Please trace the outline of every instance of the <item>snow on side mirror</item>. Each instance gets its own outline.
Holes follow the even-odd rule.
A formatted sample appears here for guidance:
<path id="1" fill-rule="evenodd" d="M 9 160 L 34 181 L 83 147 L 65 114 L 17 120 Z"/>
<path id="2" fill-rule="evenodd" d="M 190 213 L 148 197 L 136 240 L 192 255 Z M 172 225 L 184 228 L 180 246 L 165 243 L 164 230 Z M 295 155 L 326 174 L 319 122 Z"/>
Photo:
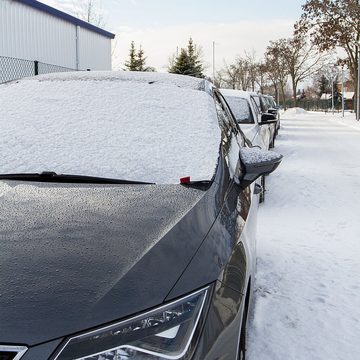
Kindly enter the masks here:
<path id="1" fill-rule="evenodd" d="M 240 150 L 240 159 L 244 169 L 244 174 L 241 180 L 241 184 L 243 188 L 247 187 L 249 185 L 261 176 L 269 174 L 275 170 L 279 165 L 283 157 L 282 155 L 272 151 L 263 150 L 259 148 L 255 147 L 251 148 L 245 147 Z"/>

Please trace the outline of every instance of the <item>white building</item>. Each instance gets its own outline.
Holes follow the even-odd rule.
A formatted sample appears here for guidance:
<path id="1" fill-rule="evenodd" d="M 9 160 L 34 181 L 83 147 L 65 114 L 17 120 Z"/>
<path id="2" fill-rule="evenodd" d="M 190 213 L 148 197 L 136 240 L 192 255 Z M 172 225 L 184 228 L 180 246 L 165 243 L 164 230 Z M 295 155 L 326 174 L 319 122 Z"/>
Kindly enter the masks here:
<path id="1" fill-rule="evenodd" d="M 15 66 L 9 63 L 9 58 L 13 58 L 54 65 L 66 68 L 80 70 L 111 70 L 111 41 L 115 35 L 56 9 L 34 0 L 0 0 L 0 58 L 8 66 Z M 6 72 L 4 64 L 0 71 Z M 20 66 L 18 61 L 15 65 Z"/>

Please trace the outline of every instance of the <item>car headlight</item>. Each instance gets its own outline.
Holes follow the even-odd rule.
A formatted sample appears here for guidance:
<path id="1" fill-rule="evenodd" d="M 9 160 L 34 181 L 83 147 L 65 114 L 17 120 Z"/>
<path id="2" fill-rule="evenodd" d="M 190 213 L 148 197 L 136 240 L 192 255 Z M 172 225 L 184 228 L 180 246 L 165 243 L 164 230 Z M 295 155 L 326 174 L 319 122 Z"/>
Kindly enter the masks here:
<path id="1" fill-rule="evenodd" d="M 209 291 L 209 287 L 143 314 L 115 324 L 70 338 L 53 360 L 153 360 L 160 359 L 187 359 L 192 346 L 196 340 L 201 321 Z"/>

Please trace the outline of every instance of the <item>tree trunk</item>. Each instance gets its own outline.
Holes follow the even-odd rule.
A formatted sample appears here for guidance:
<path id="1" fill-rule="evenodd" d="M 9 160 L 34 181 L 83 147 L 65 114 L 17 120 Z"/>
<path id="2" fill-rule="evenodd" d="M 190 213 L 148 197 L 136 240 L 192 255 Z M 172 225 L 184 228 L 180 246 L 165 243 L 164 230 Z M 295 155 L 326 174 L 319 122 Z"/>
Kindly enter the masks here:
<path id="1" fill-rule="evenodd" d="M 354 105 L 354 111 L 356 115 L 356 119 L 359 119 L 359 114 L 357 114 L 358 107 L 357 105 L 359 88 L 358 87 L 358 60 L 359 62 L 358 57 L 359 55 L 357 51 L 356 61 L 357 60 L 355 65 L 354 63 L 354 77 L 353 75 L 354 81 L 355 98 Z"/>
<path id="2" fill-rule="evenodd" d="M 292 79 L 293 95 L 293 106 L 296 107 L 297 107 L 297 85 L 295 81 L 293 80 Z"/>
<path id="3" fill-rule="evenodd" d="M 282 98 L 283 104 L 284 111 L 285 110 L 287 110 L 286 101 L 284 86 L 284 84 L 282 84 L 280 85 Z"/>
<path id="4" fill-rule="evenodd" d="M 279 96 L 278 95 L 278 88 L 276 84 L 275 83 L 273 84 L 274 88 L 275 99 L 276 103 L 278 103 Z M 279 107 L 279 104 L 277 104 L 278 105 Z"/>

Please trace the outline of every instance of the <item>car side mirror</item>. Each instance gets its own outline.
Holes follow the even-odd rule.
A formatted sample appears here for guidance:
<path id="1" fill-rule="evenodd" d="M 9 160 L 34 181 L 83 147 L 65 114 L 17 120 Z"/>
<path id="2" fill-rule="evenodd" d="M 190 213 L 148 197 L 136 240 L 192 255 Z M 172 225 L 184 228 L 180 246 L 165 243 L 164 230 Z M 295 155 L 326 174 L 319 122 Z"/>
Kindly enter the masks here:
<path id="1" fill-rule="evenodd" d="M 263 113 L 261 116 L 261 122 L 258 124 L 261 125 L 270 124 L 278 122 L 277 121 L 277 119 L 275 115 L 268 113 Z"/>
<path id="2" fill-rule="evenodd" d="M 244 174 L 240 182 L 241 186 L 245 188 L 255 181 L 261 176 L 270 174 L 272 172 L 278 167 L 281 162 L 283 157 L 282 155 L 272 151 L 263 150 L 259 148 L 255 147 L 251 148 L 245 147 L 240 150 L 240 159 L 244 169 Z"/>

